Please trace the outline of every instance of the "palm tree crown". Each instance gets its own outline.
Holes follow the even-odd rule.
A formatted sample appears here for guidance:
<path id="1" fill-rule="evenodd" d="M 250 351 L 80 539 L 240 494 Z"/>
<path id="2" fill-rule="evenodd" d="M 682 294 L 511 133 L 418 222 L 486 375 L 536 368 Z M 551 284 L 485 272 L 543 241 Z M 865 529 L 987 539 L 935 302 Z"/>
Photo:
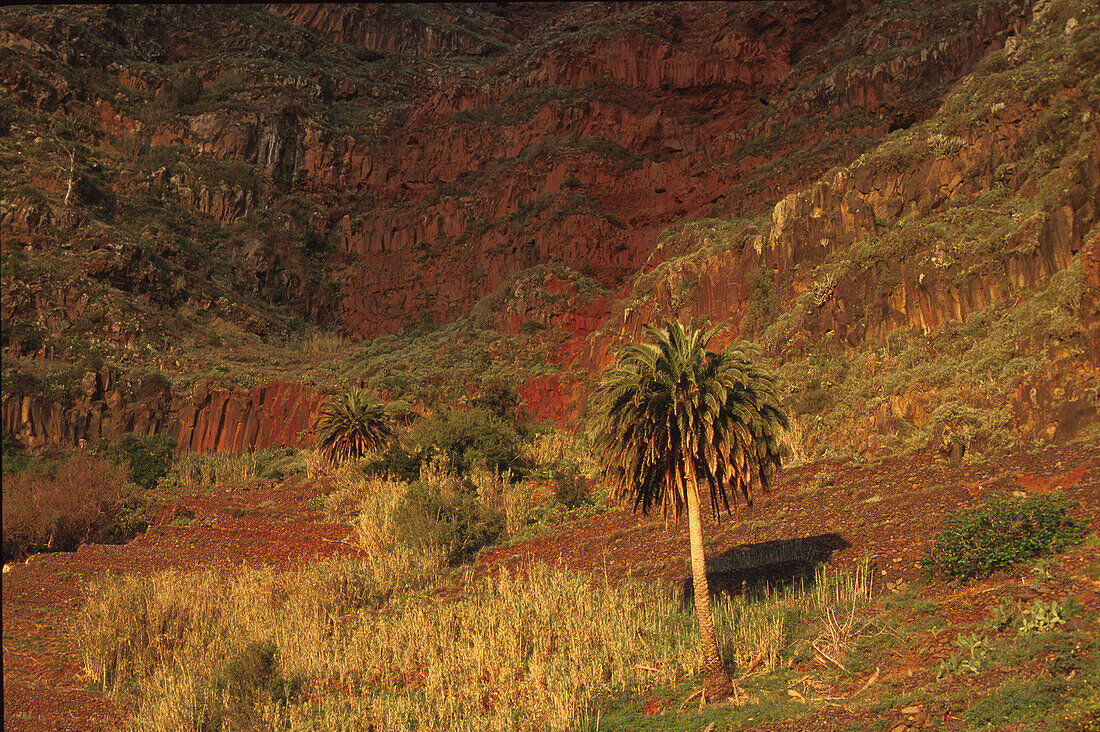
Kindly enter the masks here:
<path id="1" fill-rule="evenodd" d="M 382 448 L 394 435 L 391 421 L 383 403 L 364 390 L 354 389 L 331 397 L 319 416 L 317 424 L 317 445 L 323 456 L 332 464 L 337 464 L 369 454 Z"/>
<path id="2" fill-rule="evenodd" d="M 720 329 L 686 329 L 679 323 L 666 323 L 663 329 L 644 327 L 652 343 L 626 345 L 619 353 L 617 362 L 604 374 L 596 395 L 598 407 L 594 419 L 595 444 L 604 457 L 606 475 L 618 500 L 629 499 L 645 513 L 658 504 L 664 517 L 678 521 L 685 504 L 687 486 L 706 481 L 712 509 L 719 517 L 723 506 L 730 513 L 730 489 L 736 505 L 737 490 L 751 506 L 754 480 L 765 490 L 781 461 L 778 442 L 779 430 L 789 424 L 780 408 L 775 377 L 751 362 L 746 348 L 737 344 L 718 354 L 707 349 L 708 342 Z"/>

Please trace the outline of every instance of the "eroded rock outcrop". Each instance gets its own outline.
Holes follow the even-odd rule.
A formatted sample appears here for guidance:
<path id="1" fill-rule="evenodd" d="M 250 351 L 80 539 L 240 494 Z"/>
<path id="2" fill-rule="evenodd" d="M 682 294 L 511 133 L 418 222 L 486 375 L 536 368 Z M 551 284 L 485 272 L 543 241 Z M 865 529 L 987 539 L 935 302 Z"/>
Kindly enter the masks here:
<path id="1" fill-rule="evenodd" d="M 189 394 L 174 393 L 167 383 L 150 377 L 134 383 L 120 378 L 115 370 L 105 367 L 98 371 L 85 373 L 79 393 L 63 402 L 45 395 L 4 394 L 3 403 L 3 430 L 17 446 L 32 450 L 47 447 L 71 448 L 88 444 L 101 437 L 114 438 L 127 432 L 141 435 L 166 434 L 176 438 L 180 450 L 199 452 L 212 450 L 239 452 L 271 447 L 311 445 L 313 423 L 326 397 L 307 385 L 287 382 L 274 382 L 249 388 L 223 389 L 200 379 Z"/>

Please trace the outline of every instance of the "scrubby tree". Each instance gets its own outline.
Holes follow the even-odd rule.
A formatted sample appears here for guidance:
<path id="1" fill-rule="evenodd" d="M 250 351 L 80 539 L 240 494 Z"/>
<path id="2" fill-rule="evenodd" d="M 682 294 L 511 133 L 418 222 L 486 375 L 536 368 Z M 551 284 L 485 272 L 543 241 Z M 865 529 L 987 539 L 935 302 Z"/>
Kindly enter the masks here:
<path id="1" fill-rule="evenodd" d="M 316 444 L 321 453 L 330 463 L 337 465 L 351 459 L 356 459 L 380 450 L 394 437 L 392 423 L 383 403 L 363 389 L 354 389 L 330 398 L 318 418 Z"/>
<path id="2" fill-rule="evenodd" d="M 614 499 L 629 500 L 646 514 L 655 506 L 660 506 L 663 516 L 677 521 L 687 508 L 694 593 L 704 665 L 704 696 L 708 702 L 725 701 L 734 690 L 720 655 L 714 633 L 703 546 L 700 489 L 705 488 L 713 512 L 720 518 L 723 507 L 729 515 L 731 496 L 736 507 L 738 491 L 751 506 L 753 485 L 765 488 L 781 463 L 778 438 L 788 419 L 780 409 L 775 377 L 752 362 L 745 346 L 735 345 L 722 352 L 708 351 L 708 343 L 721 328 L 705 330 L 667 322 L 662 330 L 646 326 L 648 342 L 626 345 L 616 355 L 616 360 L 604 373 L 596 393 L 591 428 L 597 453 L 603 461 L 603 476 L 611 483 Z"/>

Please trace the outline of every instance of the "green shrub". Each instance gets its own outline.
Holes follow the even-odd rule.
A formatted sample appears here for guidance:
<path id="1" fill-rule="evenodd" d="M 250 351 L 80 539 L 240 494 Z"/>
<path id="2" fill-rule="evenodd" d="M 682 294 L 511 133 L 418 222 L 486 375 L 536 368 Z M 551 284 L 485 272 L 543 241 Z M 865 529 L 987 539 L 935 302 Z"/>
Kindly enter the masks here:
<path id="1" fill-rule="evenodd" d="M 103 437 L 99 438 L 93 445 L 90 452 L 94 455 L 107 457 L 115 466 L 124 463 L 129 467 L 131 481 L 146 490 L 156 487 L 158 481 L 168 474 L 173 464 L 177 443 L 175 439 L 169 435 L 160 435 L 140 436 L 132 434 L 125 434 L 113 443 Z"/>
<path id="2" fill-rule="evenodd" d="M 950 578 L 963 580 L 989 574 L 996 569 L 1008 566 L 1040 554 L 1062 550 L 1083 540 L 1087 531 L 1087 522 L 1073 519 L 1066 513 L 1067 501 L 1060 495 L 1040 496 L 1036 495 L 1017 499 L 1001 495 L 976 508 L 960 510 L 949 515 L 923 560 L 924 569 L 931 573 L 942 572 Z"/>
<path id="3" fill-rule="evenodd" d="M 574 467 L 570 466 L 564 469 L 555 469 L 553 475 L 555 483 L 555 501 L 571 509 L 583 505 L 591 504 L 592 499 L 588 480 Z"/>
<path id="4" fill-rule="evenodd" d="M 422 449 L 412 452 L 405 449 L 397 442 L 392 442 L 385 451 L 370 461 L 363 465 L 363 472 L 367 475 L 386 476 L 409 483 L 413 483 L 419 479 L 421 464 L 425 461 L 426 451 Z"/>
<path id="5" fill-rule="evenodd" d="M 393 517 L 394 537 L 402 543 L 413 548 L 440 549 L 445 553 L 450 564 L 460 564 L 471 559 L 479 549 L 496 541 L 504 529 L 504 518 L 478 501 L 474 484 L 467 477 L 452 488 L 445 488 L 420 481 L 412 484 L 395 509 Z"/>
<path id="6" fill-rule="evenodd" d="M 466 473 L 472 466 L 480 464 L 489 469 L 502 471 L 510 469 L 516 472 L 524 468 L 524 463 L 521 454 L 521 439 L 513 424 L 484 408 L 473 408 L 465 411 L 452 410 L 417 424 L 411 432 L 410 439 L 423 453 L 433 447 L 449 456 L 452 469 L 459 474 Z"/>

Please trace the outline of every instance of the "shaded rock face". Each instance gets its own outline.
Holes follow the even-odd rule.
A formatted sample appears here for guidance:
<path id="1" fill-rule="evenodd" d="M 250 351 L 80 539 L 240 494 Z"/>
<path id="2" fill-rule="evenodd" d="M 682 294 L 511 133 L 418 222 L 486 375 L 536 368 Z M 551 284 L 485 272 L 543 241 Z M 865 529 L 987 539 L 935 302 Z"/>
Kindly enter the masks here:
<path id="1" fill-rule="evenodd" d="M 212 450 L 239 452 L 279 446 L 309 446 L 312 442 L 312 425 L 326 398 L 309 387 L 298 383 L 275 382 L 247 389 L 239 388 L 229 390 L 212 387 L 204 379 L 195 384 L 192 395 L 174 394 L 167 384 L 148 379 L 136 383 L 119 381 L 118 373 L 106 366 L 97 372 L 88 372 L 82 381 L 80 394 L 65 404 L 41 395 L 29 396 L 8 392 L 3 399 L 3 427 L 6 438 L 21 448 L 35 450 L 47 447 L 71 448 L 86 445 L 101 437 L 114 438 L 128 432 L 140 435 L 167 434 L 176 438 L 180 450 L 199 452 Z"/>
<path id="2" fill-rule="evenodd" d="M 566 264 L 615 289 L 647 262 L 667 223 L 686 217 L 752 212 L 815 179 L 828 166 L 851 159 L 900 120 L 922 119 L 934 109 L 935 88 L 965 72 L 1021 24 L 1023 4 L 1007 1 L 983 7 L 976 16 L 953 18 L 948 3 L 939 27 L 925 27 L 866 3 L 777 5 L 704 3 L 633 6 L 554 4 L 400 6 L 268 5 L 267 12 L 332 41 L 361 47 L 364 64 L 398 51 L 424 59 L 428 65 L 381 72 L 374 86 L 335 78 L 331 71 L 248 81 L 268 85 L 248 111 L 229 107 L 186 114 L 181 124 L 128 118 L 104 98 L 97 107 L 98 123 L 107 137 L 143 136 L 154 145 L 179 145 L 212 161 L 242 161 L 278 185 L 204 181 L 177 174 L 152 182 L 159 195 L 227 226 L 243 221 L 291 191 L 320 207 L 309 229 L 337 251 L 331 258 L 340 292 L 335 317 L 350 332 L 367 336 L 391 332 L 427 315 L 440 323 L 461 314 L 516 272 L 541 263 Z M 194 33 L 201 24 L 181 9 L 161 8 L 149 38 L 151 59 L 200 58 L 204 46 Z M 324 105 L 339 100 L 373 120 L 350 135 L 332 124 Z M 116 64 L 110 71 L 128 89 L 168 87 L 170 80 L 145 79 L 139 70 Z M 431 64 L 461 57 L 487 59 L 463 73 L 437 74 Z M 57 104 L 29 78 L 13 85 L 37 106 Z M 843 58 L 867 58 L 892 44 L 902 49 L 887 63 L 840 63 Z M 216 86 L 225 69 L 197 67 L 203 89 Z M 38 213 L 28 208 L 16 213 L 13 228 L 32 229 Z M 307 53 L 306 41 L 295 40 L 286 52 Z M 105 52 L 84 38 L 88 59 Z M 804 121 L 795 135 L 787 123 L 796 117 Z M 298 96 L 267 88 L 275 82 Z M 245 48 L 250 30 L 239 28 Z"/>
<path id="3" fill-rule="evenodd" d="M 318 138 L 318 145 L 307 145 L 299 180 L 306 189 L 369 189 L 375 210 L 338 221 L 333 232 L 337 248 L 355 261 L 341 276 L 342 320 L 351 331 L 369 335 L 396 330 L 414 313 L 429 313 L 439 320 L 464 311 L 515 272 L 539 263 L 560 263 L 591 274 L 603 285 L 616 289 L 646 262 L 667 223 L 687 216 L 750 211 L 812 180 L 830 164 L 853 158 L 861 150 L 851 140 L 884 134 L 894 117 L 920 118 L 931 112 L 900 93 L 918 80 L 949 79 L 966 71 L 1021 20 L 1013 5 L 997 6 L 966 25 L 965 31 L 938 46 L 898 57 L 891 65 L 826 74 L 791 64 L 864 20 L 859 5 L 784 5 L 782 18 L 754 6 L 680 5 L 647 8 L 630 15 L 595 7 L 557 16 L 550 28 L 601 27 L 606 35 L 540 46 L 538 33 L 472 79 L 453 82 L 421 96 L 380 144 Z M 777 167 L 761 177 L 761 165 L 814 145 L 828 150 L 814 166 Z M 809 124 L 802 136 L 769 141 L 779 115 L 805 115 Z M 853 129 L 828 131 L 826 117 L 850 115 Z M 775 115 L 759 121 L 769 99 L 777 100 Z M 755 157 L 745 149 L 764 139 L 764 155 Z"/>
<path id="4" fill-rule="evenodd" d="M 94 99 L 94 122 L 105 142 L 180 147 L 210 163 L 244 163 L 260 180 L 207 180 L 176 171 L 116 183 L 120 197 L 139 190 L 230 227 L 266 213 L 288 195 L 304 197 L 314 209 L 302 224 L 316 241 L 335 250 L 328 259 L 340 292 L 329 308 L 349 332 L 369 336 L 391 332 L 426 316 L 443 323 L 462 313 L 516 272 L 540 263 L 565 264 L 616 290 L 651 258 L 659 233 L 671 222 L 687 217 L 753 212 L 810 182 L 830 166 L 850 160 L 901 120 L 921 120 L 935 109 L 936 89 L 965 72 L 1024 22 L 1025 4 L 1006 0 L 963 14 L 948 2 L 917 24 L 903 13 L 865 3 L 604 5 L 596 4 L 355 5 L 268 5 L 265 12 L 317 35 L 278 35 L 286 55 L 324 56 L 323 39 L 360 48 L 359 64 L 380 64 L 373 78 L 351 81 L 330 65 L 267 78 L 257 66 L 223 69 L 203 33 L 211 29 L 230 38 L 233 52 L 252 53 L 262 32 L 230 11 L 162 6 L 140 13 L 114 8 L 76 31 L 50 17 L 39 27 L 14 21 L 5 39 L 40 76 L 18 73 L 4 84 L 21 104 L 38 109 L 65 108 L 79 96 L 63 75 L 50 72 L 50 54 L 60 48 L 71 62 L 97 68 L 127 89 L 172 99 L 177 82 L 149 66 L 187 59 L 198 94 L 226 88 L 226 76 L 242 80 L 226 103 L 194 110 L 185 104 L 173 120 L 133 111 L 111 96 Z M 13 235 L 30 240 L 45 215 L 30 204 L 5 210 Z M 342 102 L 355 124 L 337 124 L 329 105 Z M 302 288 L 297 295 L 316 302 L 322 293 Z M 146 62 L 140 67 L 113 59 L 132 56 Z M 888 62 L 871 61 L 886 48 L 893 49 Z M 478 59 L 465 70 L 452 70 L 464 58 Z M 402 53 L 424 61 L 401 65 Z"/>
<path id="5" fill-rule="evenodd" d="M 376 51 L 399 51 L 422 57 L 432 57 L 446 53 L 480 56 L 499 52 L 511 35 L 494 16 L 475 7 L 443 4 L 424 4 L 416 8 L 402 7 L 384 3 L 366 3 L 351 5 L 329 4 L 268 4 L 265 9 L 291 23 L 305 27 L 332 41 L 357 45 Z M 454 22 L 461 19 L 472 22 L 464 28 Z M 553 10 L 545 7 L 544 12 Z"/>

